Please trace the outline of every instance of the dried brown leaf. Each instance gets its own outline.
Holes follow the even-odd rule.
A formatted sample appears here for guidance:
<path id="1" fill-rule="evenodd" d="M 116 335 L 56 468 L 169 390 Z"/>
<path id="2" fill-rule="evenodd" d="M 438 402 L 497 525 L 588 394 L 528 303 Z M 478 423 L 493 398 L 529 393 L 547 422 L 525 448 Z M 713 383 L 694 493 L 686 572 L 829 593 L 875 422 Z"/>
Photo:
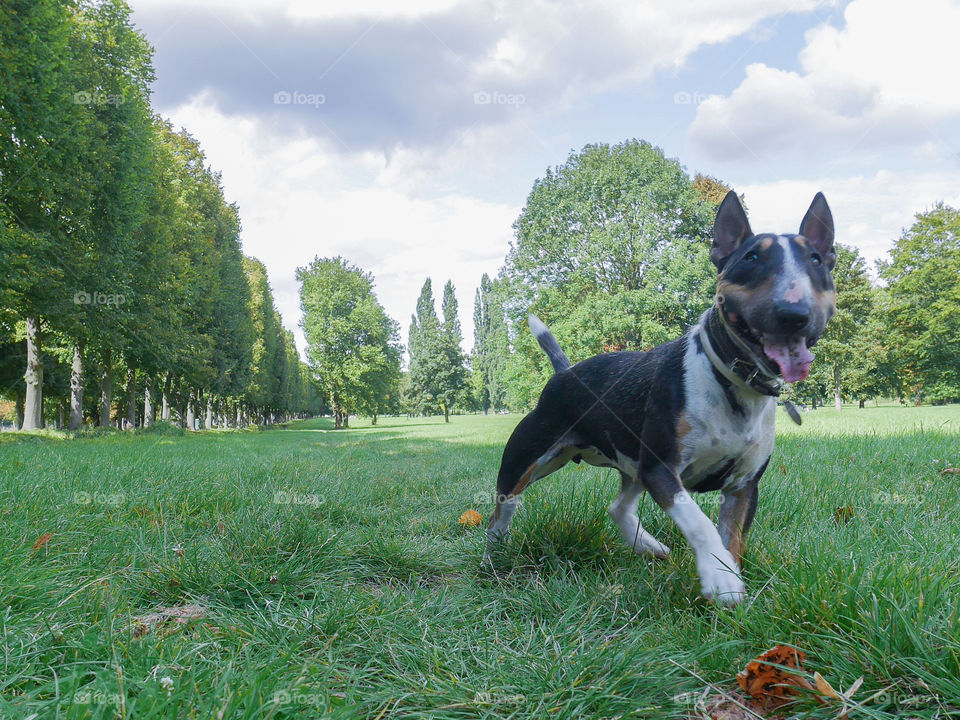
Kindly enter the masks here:
<path id="1" fill-rule="evenodd" d="M 37 538 L 37 539 L 33 544 L 31 549 L 34 551 L 38 550 L 44 547 L 49 541 L 52 537 L 52 533 L 46 532 Z"/>
<path id="2" fill-rule="evenodd" d="M 164 630 L 166 634 L 173 632 L 191 621 L 203 618 L 206 612 L 205 607 L 195 604 L 188 604 L 163 608 L 155 612 L 133 618 L 133 638 L 139 638 L 154 630 Z"/>

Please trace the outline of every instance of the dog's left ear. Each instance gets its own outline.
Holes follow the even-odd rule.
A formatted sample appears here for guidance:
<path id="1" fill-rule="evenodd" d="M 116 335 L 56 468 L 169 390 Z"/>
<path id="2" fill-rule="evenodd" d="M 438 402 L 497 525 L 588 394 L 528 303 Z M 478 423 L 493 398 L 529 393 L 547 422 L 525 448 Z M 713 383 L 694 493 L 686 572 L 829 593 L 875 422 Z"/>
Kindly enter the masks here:
<path id="1" fill-rule="evenodd" d="M 822 257 L 824 262 L 828 269 L 832 270 L 836 261 L 836 255 L 834 247 L 834 225 L 831 211 L 822 192 L 818 192 L 814 198 L 800 225 L 800 234 L 809 240 L 815 249 Z"/>
<path id="2" fill-rule="evenodd" d="M 752 235 L 748 220 L 738 197 L 732 189 L 727 194 L 718 209 L 713 229 L 713 241 L 710 256 L 711 260 L 717 268 L 721 269 L 729 256 L 737 249 L 744 239 Z"/>

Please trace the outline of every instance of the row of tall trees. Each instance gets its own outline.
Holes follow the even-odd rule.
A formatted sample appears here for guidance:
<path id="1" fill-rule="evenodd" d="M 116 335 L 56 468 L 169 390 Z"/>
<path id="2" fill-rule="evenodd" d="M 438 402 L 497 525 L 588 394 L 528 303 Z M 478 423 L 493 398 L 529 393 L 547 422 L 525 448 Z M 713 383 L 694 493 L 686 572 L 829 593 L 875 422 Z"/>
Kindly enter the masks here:
<path id="1" fill-rule="evenodd" d="M 452 281 L 448 280 L 443 289 L 441 308 L 442 321 L 437 315 L 431 279 L 427 278 L 421 290 L 409 330 L 409 349 L 410 363 L 405 397 L 407 411 L 414 414 L 442 413 L 447 423 L 455 407 L 469 405 L 468 378 L 462 346 L 462 331 L 458 313 L 458 303 Z"/>
<path id="2" fill-rule="evenodd" d="M 130 22 L 130 10 L 123 1 L 38 3 L 14 0 L 0 4 L 0 273 L 5 280 L 0 298 L 0 392 L 15 399 L 19 424 L 25 429 L 41 428 L 48 420 L 75 429 L 88 420 L 102 426 L 150 424 L 159 416 L 192 427 L 263 421 L 306 412 L 311 401 L 310 383 L 289 334 L 280 324 L 262 265 L 241 256 L 238 209 L 224 200 L 219 174 L 210 169 L 195 139 L 154 115 L 149 102 L 153 50 Z"/>
<path id="3" fill-rule="evenodd" d="M 716 207 L 730 188 L 720 180 L 700 174 L 691 179 L 677 161 L 665 158 L 661 150 L 643 141 L 631 140 L 615 145 L 589 145 L 537 180 L 514 227 L 515 239 L 497 278 L 482 277 L 474 306 L 475 337 L 470 362 L 471 405 L 479 409 L 530 408 L 553 370 L 526 327 L 526 314 L 532 310 L 547 322 L 573 361 L 598 353 L 624 349 L 646 349 L 681 335 L 712 302 L 717 274 L 709 259 L 710 235 Z M 817 404 L 891 397 L 914 402 L 960 402 L 960 219 L 960 211 L 937 203 L 902 234 L 886 261 L 879 264 L 877 281 L 871 280 L 864 260 L 855 249 L 840 245 L 834 275 L 838 291 L 838 312 L 815 349 L 817 359 L 810 377 L 790 390 L 795 400 Z"/>

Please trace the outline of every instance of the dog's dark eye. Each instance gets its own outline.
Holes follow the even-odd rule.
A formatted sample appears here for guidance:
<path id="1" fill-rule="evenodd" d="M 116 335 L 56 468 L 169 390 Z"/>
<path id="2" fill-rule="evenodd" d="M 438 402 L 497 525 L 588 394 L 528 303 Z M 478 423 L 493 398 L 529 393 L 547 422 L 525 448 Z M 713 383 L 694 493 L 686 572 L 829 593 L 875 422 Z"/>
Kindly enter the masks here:
<path id="1" fill-rule="evenodd" d="M 759 253 L 755 250 L 750 250 L 744 257 L 744 262 L 751 263 L 757 261 L 759 258 Z"/>
<path id="2" fill-rule="evenodd" d="M 816 265 L 821 265 L 822 263 L 822 257 L 817 253 L 812 253 L 810 257 L 811 261 Z"/>

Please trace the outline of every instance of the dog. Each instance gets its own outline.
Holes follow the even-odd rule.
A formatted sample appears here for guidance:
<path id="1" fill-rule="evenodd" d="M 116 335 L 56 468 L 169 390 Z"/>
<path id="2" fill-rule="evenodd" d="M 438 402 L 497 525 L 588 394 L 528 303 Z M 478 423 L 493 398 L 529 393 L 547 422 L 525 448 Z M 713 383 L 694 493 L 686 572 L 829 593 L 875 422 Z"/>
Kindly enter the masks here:
<path id="1" fill-rule="evenodd" d="M 637 514 L 638 499 L 644 491 L 676 522 L 695 554 L 704 598 L 729 606 L 745 600 L 746 592 L 740 573 L 745 538 L 757 510 L 759 481 L 766 468 L 774 445 L 776 401 L 784 384 L 806 379 L 814 357 L 811 351 L 836 309 L 836 293 L 831 274 L 835 261 L 833 216 L 822 193 L 817 193 L 802 220 L 798 234 L 754 234 L 738 197 L 731 190 L 719 206 L 713 227 L 710 257 L 719 274 L 714 304 L 684 336 L 644 352 L 627 351 L 596 355 L 573 366 L 545 325 L 534 314 L 529 317 L 530 328 L 555 369 L 535 407 L 517 426 L 505 446 L 498 476 L 496 505 L 487 530 L 487 556 L 509 529 L 523 490 L 571 461 L 618 469 L 623 485 L 608 512 L 633 551 L 664 558 L 671 550 L 643 529 Z M 689 494 L 719 490 L 723 496 L 716 526 Z M 800 417 L 789 403 L 792 418 Z"/>

